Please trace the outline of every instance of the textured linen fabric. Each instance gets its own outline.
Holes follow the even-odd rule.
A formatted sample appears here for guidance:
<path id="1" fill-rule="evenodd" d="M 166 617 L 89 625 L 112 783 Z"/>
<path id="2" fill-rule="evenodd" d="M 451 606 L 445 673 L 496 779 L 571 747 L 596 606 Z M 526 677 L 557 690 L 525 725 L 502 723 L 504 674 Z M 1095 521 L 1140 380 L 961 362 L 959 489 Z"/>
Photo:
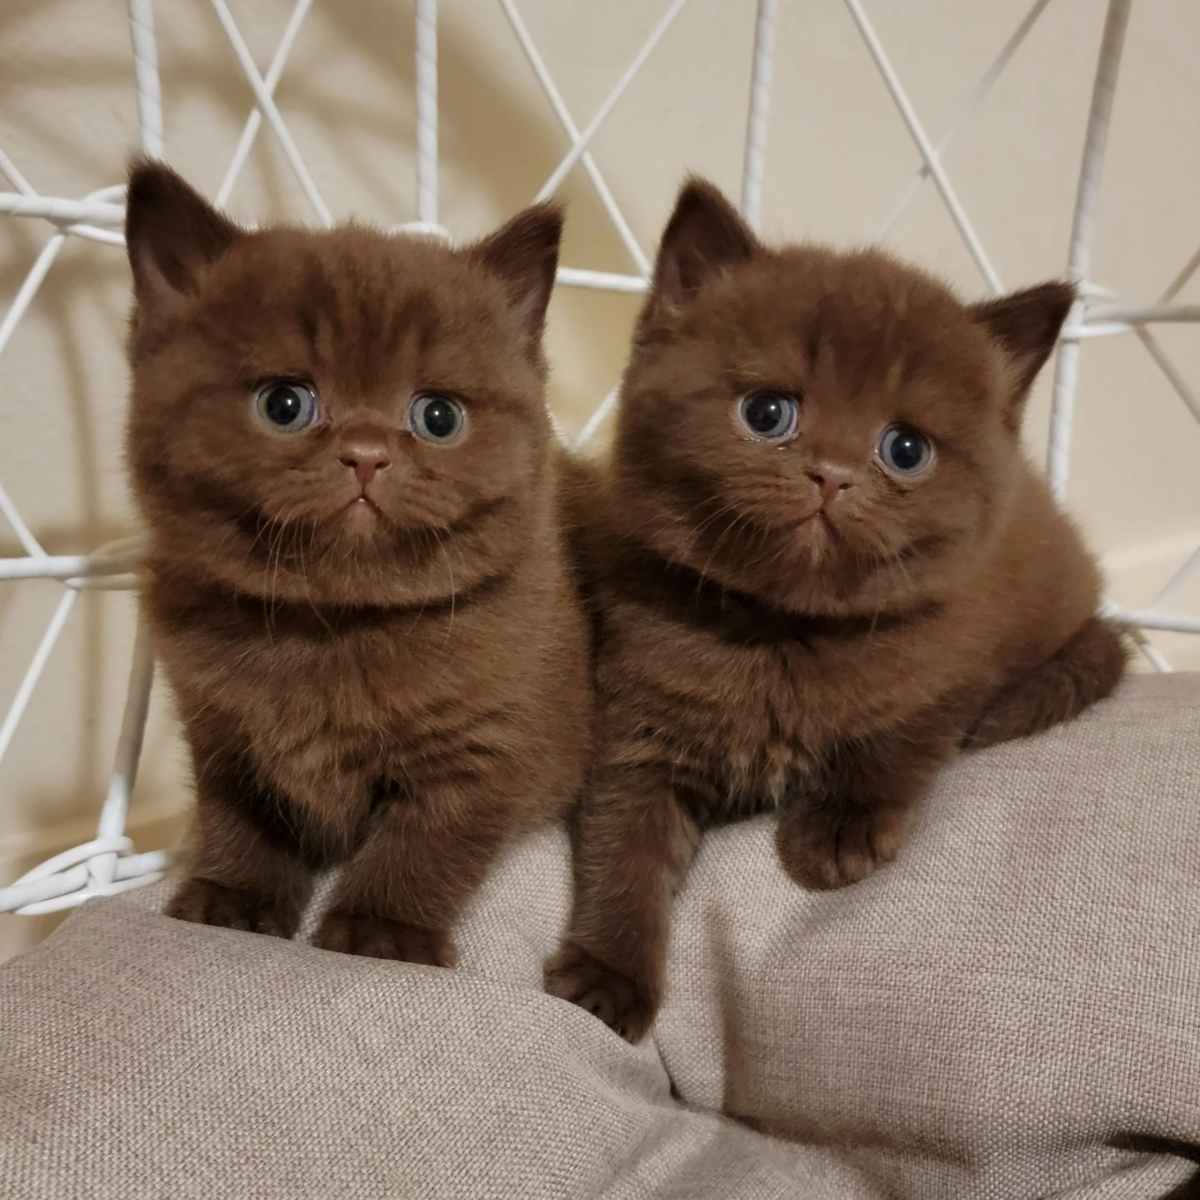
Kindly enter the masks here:
<path id="1" fill-rule="evenodd" d="M 837 892 L 805 893 L 793 887 L 776 861 L 770 822 L 719 831 L 707 839 L 679 903 L 669 976 L 673 994 L 654 1031 L 663 1060 L 682 1097 L 695 1106 L 723 1109 L 784 1137 L 837 1149 L 841 1161 L 858 1164 L 883 1195 L 938 1200 L 964 1197 L 1155 1196 L 1197 1172 L 1183 1157 L 1172 1165 L 1144 1151 L 1171 1147 L 1200 1161 L 1200 676 L 1131 678 L 1113 700 L 1044 735 L 962 758 L 942 775 L 898 861 L 861 884 Z M 1085 1187 L 1109 1173 L 1115 1176 L 1104 1191 Z"/>
<path id="2" fill-rule="evenodd" d="M 540 992 L 540 963 L 558 935 L 568 900 L 569 861 L 565 835 L 548 830 L 513 849 L 482 891 L 459 933 L 463 965 L 454 972 L 327 953 L 305 945 L 175 921 L 155 912 L 170 891 L 162 886 L 85 906 L 42 945 L 0 968 L 0 1199 L 176 1198 L 494 1197 L 498 1200 L 561 1200 L 568 1197 L 781 1200 L 814 1196 L 859 1197 L 855 1171 L 824 1154 L 764 1136 L 716 1114 L 689 1111 L 675 1100 L 653 1042 L 631 1048 L 586 1013 Z"/>
<path id="3" fill-rule="evenodd" d="M 632 1049 L 587 1014 L 539 993 L 540 963 L 560 933 L 570 898 L 566 837 L 549 829 L 513 848 L 476 898 L 458 933 L 462 965 L 454 972 L 328 954 L 305 945 L 172 921 L 159 914 L 165 887 L 87 904 L 40 947 L 0 968 L 0 1197 L 483 1197 L 812 1198 L 816 1200 L 1110 1200 L 1200 1194 L 1200 676 L 1131 679 L 1116 697 L 1064 729 L 962 759 L 942 777 L 899 861 L 866 882 L 834 893 L 802 893 L 777 866 L 769 818 L 711 833 L 677 903 L 668 1000 L 648 1042 Z"/>

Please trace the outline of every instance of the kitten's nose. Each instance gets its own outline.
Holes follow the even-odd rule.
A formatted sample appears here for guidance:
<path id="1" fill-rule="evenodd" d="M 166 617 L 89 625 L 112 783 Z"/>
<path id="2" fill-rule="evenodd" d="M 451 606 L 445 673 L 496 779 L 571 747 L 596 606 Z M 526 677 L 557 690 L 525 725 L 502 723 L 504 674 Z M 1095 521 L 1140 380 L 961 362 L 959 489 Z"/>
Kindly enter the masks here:
<path id="1" fill-rule="evenodd" d="M 384 450 L 377 446 L 357 445 L 347 448 L 339 460 L 354 472 L 361 488 L 365 488 L 379 472 L 391 466 Z"/>
<path id="2" fill-rule="evenodd" d="M 848 468 L 828 463 L 818 463 L 808 471 L 809 478 L 818 486 L 824 504 L 828 505 L 839 495 L 854 485 L 854 472 Z"/>

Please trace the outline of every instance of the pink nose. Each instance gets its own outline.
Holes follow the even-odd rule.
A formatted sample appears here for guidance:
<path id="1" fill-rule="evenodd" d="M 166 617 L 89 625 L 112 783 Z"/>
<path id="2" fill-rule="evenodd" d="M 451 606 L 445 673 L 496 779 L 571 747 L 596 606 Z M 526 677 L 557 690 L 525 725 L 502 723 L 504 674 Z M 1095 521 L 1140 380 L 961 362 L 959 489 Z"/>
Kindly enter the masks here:
<path id="1" fill-rule="evenodd" d="M 818 463 L 808 471 L 809 478 L 818 486 L 824 505 L 828 505 L 839 495 L 854 485 L 854 473 L 848 468 L 828 463 Z"/>
<path id="2" fill-rule="evenodd" d="M 377 447 L 357 446 L 348 449 L 339 460 L 353 471 L 361 487 L 365 489 L 377 473 L 390 466 L 390 461 L 383 450 Z"/>

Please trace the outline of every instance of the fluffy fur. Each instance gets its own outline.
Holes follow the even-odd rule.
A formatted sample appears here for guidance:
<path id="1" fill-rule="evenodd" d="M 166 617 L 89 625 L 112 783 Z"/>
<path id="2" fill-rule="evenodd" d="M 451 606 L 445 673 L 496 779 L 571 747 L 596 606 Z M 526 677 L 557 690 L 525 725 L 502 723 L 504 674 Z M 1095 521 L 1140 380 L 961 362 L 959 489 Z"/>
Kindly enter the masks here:
<path id="1" fill-rule="evenodd" d="M 127 453 L 152 542 L 144 608 L 182 717 L 194 764 L 197 806 L 195 859 L 168 911 L 184 919 L 291 937 L 309 896 L 313 869 L 344 862 L 341 882 L 316 940 L 325 948 L 448 966 L 455 962 L 450 926 L 504 844 L 524 827 L 560 811 L 582 785 L 591 724 L 585 634 L 559 525 L 557 452 L 545 408 L 541 333 L 557 257 L 562 215 L 550 206 L 530 208 L 484 242 L 461 250 L 352 226 L 321 233 L 283 227 L 251 232 L 236 227 L 163 166 L 143 164 L 131 171 L 126 229 L 136 295 L 129 350 L 134 384 Z M 315 423 L 290 432 L 268 424 L 254 399 L 275 381 L 302 386 L 317 398 Z M 452 397 L 466 414 L 465 432 L 447 445 L 421 439 L 412 428 L 414 396 Z"/>
<path id="2" fill-rule="evenodd" d="M 1117 633 L 1095 617 L 1100 581 L 1091 557 L 1020 450 L 1022 404 L 1073 302 L 1071 287 L 1053 282 L 1001 299 L 964 306 L 941 283 L 874 250 L 843 254 L 817 247 L 764 248 L 712 186 L 694 180 L 683 190 L 660 247 L 653 288 L 636 329 L 611 462 L 574 507 L 597 601 L 599 627 L 597 765 L 576 829 L 576 900 L 568 940 L 547 966 L 547 989 L 588 1008 L 633 1041 L 645 1032 L 661 999 L 670 906 L 706 825 L 778 809 L 778 849 L 786 870 L 805 888 L 852 884 L 893 858 L 934 775 L 957 751 L 1043 730 L 1112 691 L 1127 657 Z M 897 423 L 921 431 L 933 447 L 932 465 L 910 478 L 883 466 L 880 435 Z M 763 390 L 794 403 L 795 429 L 779 439 L 757 437 L 741 418 L 743 399 Z"/>

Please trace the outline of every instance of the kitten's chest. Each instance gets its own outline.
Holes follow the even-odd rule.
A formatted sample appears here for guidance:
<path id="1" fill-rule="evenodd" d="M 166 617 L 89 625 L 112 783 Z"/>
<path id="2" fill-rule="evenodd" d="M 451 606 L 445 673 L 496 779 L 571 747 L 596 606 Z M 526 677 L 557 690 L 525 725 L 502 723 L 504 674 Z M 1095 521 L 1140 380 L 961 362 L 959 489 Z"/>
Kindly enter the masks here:
<path id="1" fill-rule="evenodd" d="M 346 758 L 359 756 L 368 744 L 401 721 L 406 708 L 399 685 L 401 674 L 392 656 L 375 656 L 354 645 L 342 645 L 335 649 L 306 647 L 281 656 L 274 669 L 257 671 L 242 680 L 243 690 L 238 705 L 242 720 L 260 746 L 274 746 L 280 755 L 294 755 L 300 760 Z"/>
<path id="2" fill-rule="evenodd" d="M 719 708 L 723 715 L 722 727 L 713 740 L 714 758 L 725 781 L 732 803 L 739 808 L 754 809 L 777 804 L 795 787 L 796 780 L 813 769 L 830 739 L 831 720 L 813 685 L 813 665 L 808 647 L 770 647 L 726 649 Z"/>
<path id="3" fill-rule="evenodd" d="M 380 625 L 343 631 L 292 629 L 263 630 L 248 624 L 242 631 L 202 623 L 172 639 L 168 665 L 177 685 L 200 706 L 220 710 L 250 744 L 255 757 L 284 790 L 298 797 L 310 792 L 342 791 L 359 795 L 381 776 L 400 771 L 405 747 L 415 743 L 444 706 L 445 695 L 463 695 L 455 658 L 428 630 Z"/>
<path id="4" fill-rule="evenodd" d="M 397 774 L 398 762 L 395 729 L 403 722 L 378 679 L 372 680 L 371 674 L 343 669 L 340 675 L 315 665 L 311 675 L 293 677 L 291 688 L 263 689 L 259 704 L 242 708 L 241 721 L 257 759 L 282 791 L 303 807 L 344 812 L 359 810 L 367 803 L 380 779 Z"/>
<path id="5" fill-rule="evenodd" d="M 723 639 L 710 631 L 632 622 L 626 624 L 613 674 L 640 684 L 621 696 L 631 714 L 652 715 L 672 756 L 689 761 L 713 780 L 741 813 L 777 804 L 809 774 L 834 744 L 882 728 L 920 708 L 938 688 L 916 660 L 910 661 L 902 642 L 885 633 L 853 640 L 824 636 L 781 638 L 756 643 Z"/>

